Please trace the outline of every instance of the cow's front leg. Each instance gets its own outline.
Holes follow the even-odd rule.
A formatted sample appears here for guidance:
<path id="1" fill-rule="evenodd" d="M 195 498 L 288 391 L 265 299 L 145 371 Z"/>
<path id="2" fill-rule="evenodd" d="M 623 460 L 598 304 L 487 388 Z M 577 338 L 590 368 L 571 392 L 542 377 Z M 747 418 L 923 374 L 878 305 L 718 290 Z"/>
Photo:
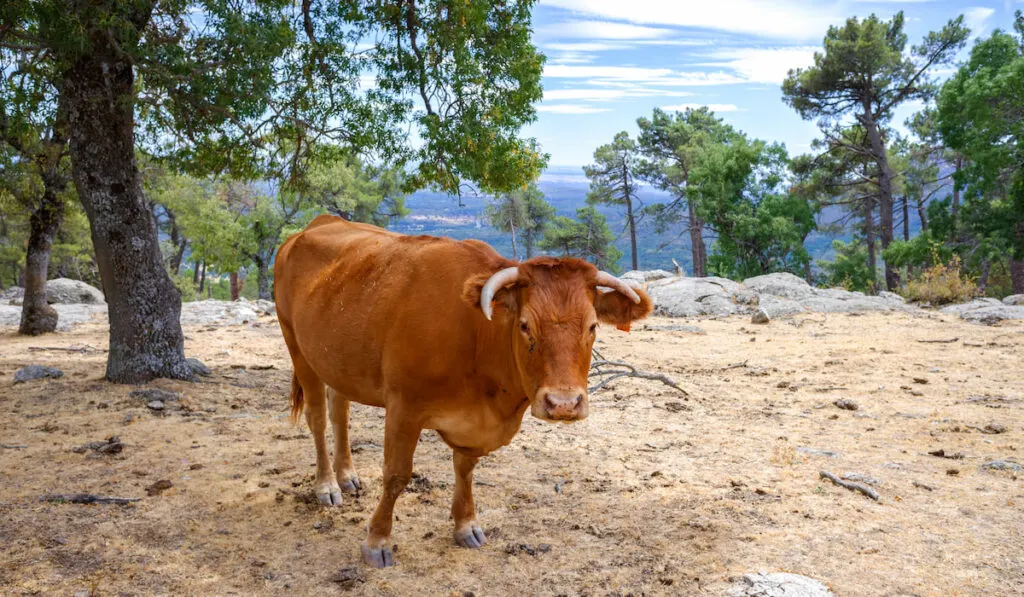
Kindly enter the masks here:
<path id="1" fill-rule="evenodd" d="M 365 562 L 377 568 L 392 566 L 395 562 L 391 545 L 391 535 L 394 505 L 398 497 L 406 487 L 411 477 L 414 453 L 422 427 L 417 420 L 404 416 L 394 407 L 389 407 L 386 414 L 385 427 L 383 485 L 380 501 L 370 523 L 367 537 L 362 546 L 362 554 Z"/>
<path id="2" fill-rule="evenodd" d="M 473 478 L 473 472 L 479 458 L 466 455 L 456 449 L 452 451 L 455 473 L 455 489 L 452 507 L 452 517 L 455 523 L 454 536 L 455 542 L 460 546 L 470 548 L 478 548 L 486 544 L 486 536 L 481 527 L 477 524 L 472 492 Z"/>

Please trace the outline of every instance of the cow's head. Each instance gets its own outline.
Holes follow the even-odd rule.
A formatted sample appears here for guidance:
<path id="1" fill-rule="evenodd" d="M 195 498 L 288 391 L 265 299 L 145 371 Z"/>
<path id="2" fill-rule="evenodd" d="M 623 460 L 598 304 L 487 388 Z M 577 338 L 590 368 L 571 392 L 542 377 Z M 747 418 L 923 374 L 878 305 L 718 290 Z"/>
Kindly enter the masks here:
<path id="1" fill-rule="evenodd" d="M 630 323 L 646 316 L 652 309 L 651 299 L 645 293 L 579 259 L 542 257 L 529 260 L 518 265 L 473 278 L 467 282 L 465 298 L 479 307 L 491 325 L 507 326 L 512 336 L 512 354 L 521 384 L 531 402 L 531 413 L 541 420 L 570 422 L 585 419 L 589 412 L 587 384 L 592 349 L 598 322 L 612 324 L 628 332 Z"/>

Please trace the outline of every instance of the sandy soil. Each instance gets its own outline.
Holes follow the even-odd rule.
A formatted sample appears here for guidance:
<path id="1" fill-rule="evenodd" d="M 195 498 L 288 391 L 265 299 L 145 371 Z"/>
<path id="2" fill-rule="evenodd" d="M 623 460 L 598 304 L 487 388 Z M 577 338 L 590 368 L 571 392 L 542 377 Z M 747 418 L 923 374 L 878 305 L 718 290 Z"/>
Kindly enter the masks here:
<path id="1" fill-rule="evenodd" d="M 672 375 L 689 393 L 688 398 L 654 382 L 625 380 L 594 396 L 590 420 L 576 425 L 548 425 L 528 417 L 512 445 L 483 460 L 477 470 L 476 507 L 491 542 L 473 552 L 453 546 L 449 516 L 452 477 L 450 452 L 431 431 L 424 433 L 416 457 L 416 478 L 396 509 L 397 568 L 379 571 L 360 566 L 358 544 L 380 491 L 383 411 L 355 405 L 352 418 L 353 455 L 366 490 L 334 510 L 312 504 L 313 445 L 307 430 L 286 419 L 290 364 L 275 321 L 265 318 L 254 326 L 187 328 L 187 352 L 214 368 L 214 376 L 198 384 L 163 381 L 148 385 L 183 393 L 183 410 L 157 415 L 128 393 L 134 388 L 102 382 L 105 354 L 29 351 L 30 346 L 105 346 L 105 328 L 95 323 L 40 340 L 0 334 L 0 444 L 0 462 L 0 594 L 11 595 L 466 595 L 724 595 L 731 579 L 750 571 L 789 571 L 820 579 L 840 595 L 1024 595 L 1024 474 L 983 470 L 981 464 L 999 458 L 1024 462 L 1024 322 L 983 327 L 938 314 L 809 315 L 756 327 L 742 318 L 696 322 L 652 318 L 649 329 L 694 322 L 707 334 L 637 328 L 630 335 L 604 328 L 599 345 L 604 354 Z M 878 479 L 879 503 L 818 478 L 821 471 L 862 473 Z M 130 506 L 41 503 L 43 494 L 79 492 L 143 499 Z M 27 364 L 54 364 L 67 372 L 65 378 L 12 385 L 14 371 Z M 73 447 L 117 434 L 126 446 L 119 455 L 75 454 Z M 149 497 L 146 488 L 165 478 L 173 487 Z M 834 407 L 840 397 L 857 402 L 857 412 Z M 961 460 L 928 455 L 939 448 Z"/>

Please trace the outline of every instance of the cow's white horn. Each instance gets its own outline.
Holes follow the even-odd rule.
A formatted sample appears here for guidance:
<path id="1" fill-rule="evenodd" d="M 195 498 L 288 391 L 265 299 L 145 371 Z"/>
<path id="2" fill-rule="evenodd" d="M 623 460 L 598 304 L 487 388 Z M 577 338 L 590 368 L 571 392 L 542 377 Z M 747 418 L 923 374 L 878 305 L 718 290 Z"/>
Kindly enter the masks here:
<path id="1" fill-rule="evenodd" d="M 483 286 L 481 291 L 480 302 L 480 306 L 483 313 L 488 320 L 492 319 L 493 312 L 492 303 L 494 296 L 499 289 L 517 280 L 519 275 L 518 267 L 514 266 L 500 270 L 491 276 Z"/>
<path id="2" fill-rule="evenodd" d="M 641 300 L 638 294 L 624 281 L 604 271 L 599 271 L 596 280 L 597 285 L 608 287 L 621 293 L 630 298 L 633 302 L 639 304 Z"/>

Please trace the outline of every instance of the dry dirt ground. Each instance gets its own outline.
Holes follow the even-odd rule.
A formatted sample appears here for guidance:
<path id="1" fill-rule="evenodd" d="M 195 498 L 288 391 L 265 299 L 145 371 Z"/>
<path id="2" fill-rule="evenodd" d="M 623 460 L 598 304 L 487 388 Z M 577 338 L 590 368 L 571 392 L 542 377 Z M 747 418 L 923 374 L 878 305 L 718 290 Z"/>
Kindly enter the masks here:
<path id="1" fill-rule="evenodd" d="M 425 432 L 416 455 L 416 478 L 396 509 L 397 568 L 375 571 L 359 565 L 359 541 L 380 492 L 383 411 L 354 405 L 351 425 L 356 464 L 365 492 L 333 510 L 310 503 L 314 453 L 308 430 L 287 420 L 290 364 L 275 321 L 266 317 L 254 326 L 187 328 L 186 352 L 205 361 L 215 372 L 199 384 L 162 381 L 149 385 L 182 393 L 182 411 L 154 414 L 126 387 L 102 381 L 105 354 L 30 351 L 30 346 L 105 346 L 106 327 L 95 323 L 42 339 L 0 334 L 0 590 L 6 595 L 724 595 L 733 579 L 749 571 L 791 571 L 824 581 L 839 595 L 1024 595 L 1024 474 L 980 468 L 995 458 L 1024 463 L 1024 322 L 985 328 L 936 314 L 809 315 L 756 327 L 743 318 L 695 322 L 706 334 L 664 330 L 683 321 L 654 318 L 628 334 L 603 328 L 599 348 L 608 356 L 672 375 L 689 392 L 687 398 L 655 382 L 624 380 L 594 397 L 589 421 L 553 426 L 527 417 L 514 443 L 480 462 L 475 480 L 478 515 L 491 540 L 482 550 L 454 546 L 448 516 L 453 478 L 450 452 L 432 432 Z M 861 473 L 878 479 L 879 503 L 818 478 L 821 471 Z M 130 506 L 47 503 L 40 496 L 81 492 L 142 499 Z M 14 371 L 27 364 L 52 364 L 66 371 L 65 378 L 12 385 Z M 73 447 L 118 435 L 125 448 L 117 455 L 72 452 Z M 145 488 L 168 479 L 173 487 L 150 497 Z M 832 405 L 842 397 L 860 407 L 853 412 Z"/>

